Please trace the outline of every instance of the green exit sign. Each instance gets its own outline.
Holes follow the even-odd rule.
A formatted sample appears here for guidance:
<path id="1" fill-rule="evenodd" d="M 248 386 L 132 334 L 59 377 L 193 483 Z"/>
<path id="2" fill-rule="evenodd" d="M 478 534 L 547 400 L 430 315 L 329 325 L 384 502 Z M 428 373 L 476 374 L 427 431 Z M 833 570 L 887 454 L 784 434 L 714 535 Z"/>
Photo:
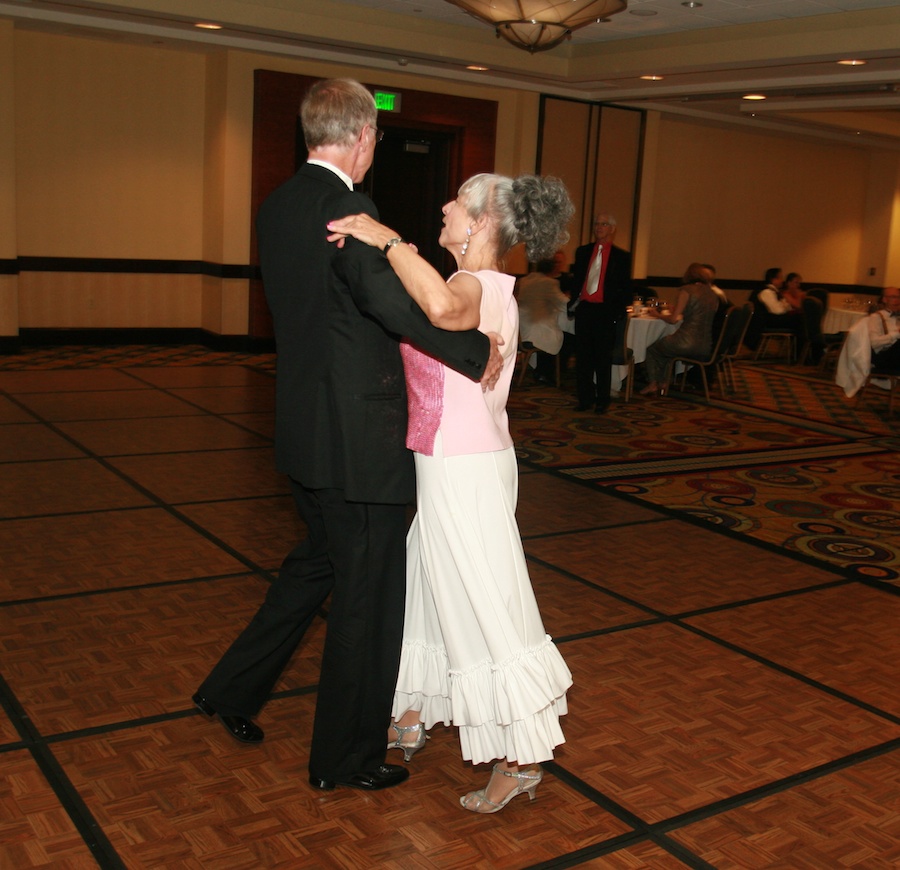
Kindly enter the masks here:
<path id="1" fill-rule="evenodd" d="M 401 107 L 401 95 L 396 93 L 375 90 L 374 95 L 376 107 L 379 111 L 392 112 L 399 112 Z"/>

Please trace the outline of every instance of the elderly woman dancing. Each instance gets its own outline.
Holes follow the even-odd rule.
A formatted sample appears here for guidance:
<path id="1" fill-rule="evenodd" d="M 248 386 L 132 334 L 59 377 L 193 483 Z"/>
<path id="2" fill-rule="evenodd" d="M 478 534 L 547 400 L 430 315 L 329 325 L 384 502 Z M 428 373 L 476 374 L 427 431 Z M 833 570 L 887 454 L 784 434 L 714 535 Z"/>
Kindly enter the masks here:
<path id="1" fill-rule="evenodd" d="M 514 278 L 502 272 L 504 254 L 524 240 L 529 260 L 548 258 L 565 240 L 573 210 L 566 188 L 557 179 L 483 174 L 470 178 L 444 208 L 440 245 L 452 254 L 459 270 L 446 280 L 391 230 L 363 214 L 328 223 L 332 241 L 348 235 L 382 250 L 409 293 L 435 325 L 448 329 L 478 328 L 502 335 L 504 366 L 495 390 L 488 391 L 408 344 L 402 345 L 410 409 L 407 446 L 414 451 L 417 475 L 417 513 L 407 537 L 407 591 L 404 638 L 388 746 L 402 750 L 407 761 L 426 744 L 426 731 L 438 722 L 458 726 L 463 758 L 477 764 L 497 760 L 487 786 L 460 797 L 462 807 L 477 813 L 495 813 L 523 791 L 533 800 L 542 776 L 541 762 L 552 759 L 554 748 L 564 741 L 558 717 L 566 712 L 566 693 L 573 680 L 564 660 L 544 629 L 530 581 L 515 516 L 518 478 L 506 407 L 516 354 L 518 314 L 513 294 Z"/>

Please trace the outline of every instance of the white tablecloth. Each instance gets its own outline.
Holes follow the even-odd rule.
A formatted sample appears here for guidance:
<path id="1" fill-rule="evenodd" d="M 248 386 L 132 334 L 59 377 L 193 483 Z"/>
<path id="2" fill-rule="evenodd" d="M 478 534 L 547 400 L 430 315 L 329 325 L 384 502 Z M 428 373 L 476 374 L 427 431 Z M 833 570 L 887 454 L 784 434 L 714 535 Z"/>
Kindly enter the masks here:
<path id="1" fill-rule="evenodd" d="M 658 339 L 674 332 L 678 329 L 681 323 L 671 324 L 656 317 L 645 317 L 639 316 L 630 318 L 626 344 L 633 350 L 635 364 L 645 362 L 647 348 Z M 611 388 L 619 391 L 628 371 L 627 366 L 612 366 Z"/>
<path id="2" fill-rule="evenodd" d="M 633 351 L 636 364 L 645 361 L 647 348 L 660 337 L 670 334 L 677 330 L 680 324 L 671 324 L 656 317 L 649 316 L 643 317 L 630 317 L 627 344 Z M 628 373 L 628 366 L 612 366 L 611 389 L 617 391 L 621 389 L 621 385 Z M 569 320 L 564 312 L 559 317 L 559 325 L 562 331 L 575 335 L 574 319 Z"/>
<path id="3" fill-rule="evenodd" d="M 822 327 L 823 333 L 830 334 L 849 331 L 859 319 L 866 316 L 869 311 L 861 309 L 829 308 L 825 313 L 823 320 Z"/>

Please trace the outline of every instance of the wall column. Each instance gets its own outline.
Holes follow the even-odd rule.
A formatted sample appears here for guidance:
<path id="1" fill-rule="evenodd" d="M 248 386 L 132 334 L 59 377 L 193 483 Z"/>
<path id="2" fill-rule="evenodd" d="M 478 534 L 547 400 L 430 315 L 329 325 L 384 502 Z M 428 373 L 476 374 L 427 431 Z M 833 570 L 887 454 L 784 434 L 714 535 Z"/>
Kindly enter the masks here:
<path id="1" fill-rule="evenodd" d="M 897 248 L 897 243 L 900 238 L 900 156 L 893 152 L 878 151 L 871 154 L 858 267 L 858 283 L 875 287 L 896 286 L 900 281 L 900 252 Z"/>
<path id="2" fill-rule="evenodd" d="M 17 337 L 19 332 L 18 295 L 18 277 L 15 270 L 17 254 L 16 219 L 15 125 L 14 63 L 15 53 L 13 35 L 14 31 L 13 22 L 0 20 L 0 117 L 5 121 L 0 126 L 0 343 L 10 337 Z"/>

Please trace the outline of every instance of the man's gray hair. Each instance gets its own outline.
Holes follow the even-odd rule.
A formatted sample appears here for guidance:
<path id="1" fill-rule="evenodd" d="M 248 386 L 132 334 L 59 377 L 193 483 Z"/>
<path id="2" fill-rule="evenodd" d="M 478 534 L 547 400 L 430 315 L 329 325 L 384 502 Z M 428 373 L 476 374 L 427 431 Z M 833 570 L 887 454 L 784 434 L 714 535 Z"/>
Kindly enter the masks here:
<path id="1" fill-rule="evenodd" d="M 351 148 L 366 124 L 375 129 L 377 118 L 377 111 L 373 95 L 359 82 L 348 79 L 328 79 L 319 81 L 312 85 L 303 100 L 300 112 L 306 146 L 310 150 L 328 146 Z"/>

